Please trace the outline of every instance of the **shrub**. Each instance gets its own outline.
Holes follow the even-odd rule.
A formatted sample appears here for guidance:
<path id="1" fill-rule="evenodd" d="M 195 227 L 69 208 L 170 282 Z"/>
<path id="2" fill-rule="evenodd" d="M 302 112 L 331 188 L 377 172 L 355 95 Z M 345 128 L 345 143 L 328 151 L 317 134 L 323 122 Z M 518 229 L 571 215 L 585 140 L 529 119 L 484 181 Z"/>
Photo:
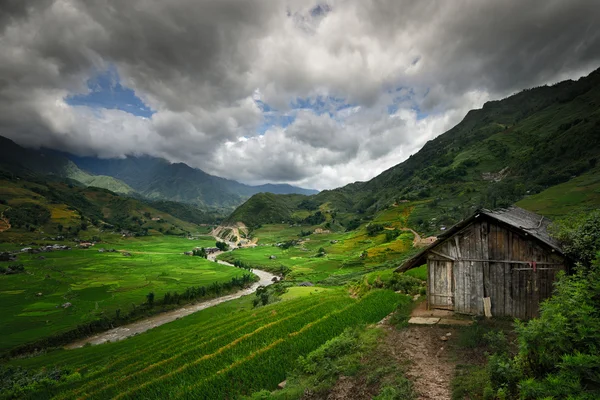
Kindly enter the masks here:
<path id="1" fill-rule="evenodd" d="M 403 293 L 412 295 L 419 294 L 423 285 L 423 281 L 417 278 L 400 273 L 394 273 L 385 287 L 395 291 L 399 291 Z"/>
<path id="2" fill-rule="evenodd" d="M 540 317 L 525 323 L 517 322 L 516 329 L 518 335 L 519 353 L 512 359 L 502 354 L 491 357 L 488 366 L 492 380 L 492 387 L 497 395 L 518 396 L 523 399 L 554 398 L 591 399 L 600 397 L 600 296 L 600 260 L 597 259 L 590 269 L 581 269 L 573 276 L 561 275 L 556 283 L 554 296 L 542 304 Z"/>
<path id="3" fill-rule="evenodd" d="M 554 223 L 550 228 L 552 233 L 562 244 L 566 255 L 585 266 L 589 266 L 592 262 L 600 248 L 600 211 L 597 210 L 589 213 L 572 216 Z"/>
<path id="4" fill-rule="evenodd" d="M 384 227 L 382 225 L 378 224 L 372 224 L 369 224 L 366 229 L 369 236 L 374 236 L 378 234 L 379 232 L 383 231 Z"/>

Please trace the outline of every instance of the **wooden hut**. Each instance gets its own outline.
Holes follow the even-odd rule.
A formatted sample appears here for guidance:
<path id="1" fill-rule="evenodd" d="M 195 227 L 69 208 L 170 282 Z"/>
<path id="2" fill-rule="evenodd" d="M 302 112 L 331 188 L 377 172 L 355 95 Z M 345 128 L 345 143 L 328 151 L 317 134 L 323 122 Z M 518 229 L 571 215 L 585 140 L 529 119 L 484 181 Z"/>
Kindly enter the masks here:
<path id="1" fill-rule="evenodd" d="M 550 221 L 543 217 L 517 207 L 493 211 L 481 210 L 444 232 L 436 241 L 398 268 L 401 272 L 427 263 L 428 272 L 427 297 L 429 309 L 438 308 L 452 310 L 459 313 L 480 315 L 484 313 L 484 302 L 493 316 L 509 316 L 526 319 L 538 316 L 540 302 L 551 296 L 555 278 L 559 270 L 567 270 L 569 264 L 558 243 L 548 233 L 547 228 Z"/>

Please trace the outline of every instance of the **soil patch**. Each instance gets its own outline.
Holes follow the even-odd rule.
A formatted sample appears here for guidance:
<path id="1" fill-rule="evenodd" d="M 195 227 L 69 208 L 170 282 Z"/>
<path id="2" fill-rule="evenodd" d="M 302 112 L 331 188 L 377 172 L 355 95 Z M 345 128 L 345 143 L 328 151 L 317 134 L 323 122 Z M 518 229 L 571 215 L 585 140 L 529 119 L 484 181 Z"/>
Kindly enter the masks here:
<path id="1" fill-rule="evenodd" d="M 385 339 L 385 346 L 398 362 L 409 362 L 406 375 L 413 383 L 419 399 L 430 400 L 451 400 L 451 381 L 454 375 L 455 363 L 450 359 L 449 342 L 457 337 L 459 331 L 455 328 L 435 326 L 412 326 L 399 330 L 391 328 Z M 447 337 L 446 341 L 441 340 L 441 337 Z M 449 332 L 451 336 L 446 336 Z"/>

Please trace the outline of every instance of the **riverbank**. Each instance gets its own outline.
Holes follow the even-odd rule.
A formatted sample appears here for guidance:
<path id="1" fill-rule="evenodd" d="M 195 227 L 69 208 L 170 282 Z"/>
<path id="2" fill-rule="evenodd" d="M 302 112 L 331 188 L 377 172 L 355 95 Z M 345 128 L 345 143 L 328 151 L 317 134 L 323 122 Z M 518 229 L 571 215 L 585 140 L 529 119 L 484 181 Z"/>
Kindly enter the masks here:
<path id="1" fill-rule="evenodd" d="M 184 317 L 207 308 L 254 293 L 259 286 L 267 286 L 273 283 L 274 275 L 264 271 L 254 269 L 252 272 L 259 277 L 259 281 L 253 283 L 250 287 L 228 295 L 197 303 L 188 305 L 174 310 L 169 311 L 129 324 L 117 327 L 74 342 L 65 346 L 68 349 L 72 349 L 82 347 L 87 344 L 96 345 L 110 341 L 112 342 L 121 340 L 147 331 L 148 330 Z M 233 266 L 233 265 L 224 261 L 218 260 L 218 264 Z M 218 254 L 211 254 L 209 259 L 213 261 Z"/>

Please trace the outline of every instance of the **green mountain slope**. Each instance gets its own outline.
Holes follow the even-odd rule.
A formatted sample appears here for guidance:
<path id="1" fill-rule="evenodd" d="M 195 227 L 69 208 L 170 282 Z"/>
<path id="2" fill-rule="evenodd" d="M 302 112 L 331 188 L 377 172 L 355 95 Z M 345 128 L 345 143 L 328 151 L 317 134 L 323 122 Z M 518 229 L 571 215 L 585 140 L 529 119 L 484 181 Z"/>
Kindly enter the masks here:
<path id="1" fill-rule="evenodd" d="M 338 189 L 322 192 L 306 199 L 315 208 L 323 204 L 336 211 L 349 212 L 368 217 L 396 202 L 420 200 L 411 214 L 410 225 L 426 233 L 437 233 L 441 227 L 452 224 L 481 207 L 495 208 L 509 205 L 519 200 L 575 178 L 587 172 L 591 178 L 598 175 L 596 167 L 600 154 L 600 69 L 577 81 L 567 81 L 554 85 L 526 90 L 502 100 L 485 103 L 482 109 L 470 111 L 458 125 L 428 143 L 418 152 L 402 163 L 393 167 L 367 182 L 357 182 Z M 525 204 L 534 210 L 537 197 L 532 197 Z M 596 207 L 600 205 L 594 197 L 584 207 Z M 230 219 L 241 214 L 236 211 Z"/>
<path id="2" fill-rule="evenodd" d="M 67 158 L 53 151 L 41 149 L 28 149 L 20 146 L 9 139 L 0 136 L 0 169 L 5 171 L 14 173 L 25 176 L 42 175 L 51 175 L 63 178 L 73 179 L 87 186 L 93 186 L 107 189 L 117 193 L 133 195 L 134 191 L 130 186 L 119 180 L 110 176 L 92 175 L 83 171 L 77 167 L 77 165 Z"/>
<path id="3" fill-rule="evenodd" d="M 597 168 L 582 175 L 572 179 L 564 183 L 553 186 L 539 193 L 525 197 L 516 204 L 521 207 L 552 218 L 558 218 L 563 217 L 572 212 L 583 212 L 600 208 L 600 170 Z"/>
<path id="4" fill-rule="evenodd" d="M 168 206 L 182 218 L 176 217 L 165 211 L 166 206 L 158 204 L 159 209 L 144 201 L 120 195 L 103 188 L 76 186 L 60 180 L 50 180 L 36 176 L 21 177 L 8 173 L 0 173 L 0 212 L 2 216 L 3 228 L 0 232 L 0 242 L 22 242 L 28 240 L 38 239 L 44 235 L 60 235 L 75 238 L 81 235 L 85 237 L 102 232 L 126 232 L 137 235 L 154 234 L 182 234 L 199 230 L 197 224 L 206 216 L 198 210 L 178 208 L 176 204 Z"/>
<path id="5" fill-rule="evenodd" d="M 241 206 L 236 209 L 224 222 L 229 223 L 242 222 L 249 226 L 256 226 L 265 223 L 274 223 L 289 222 L 293 220 L 292 215 L 294 211 L 298 208 L 299 203 L 303 200 L 304 196 L 300 195 L 277 195 L 270 193 L 260 193 L 255 195 Z"/>

